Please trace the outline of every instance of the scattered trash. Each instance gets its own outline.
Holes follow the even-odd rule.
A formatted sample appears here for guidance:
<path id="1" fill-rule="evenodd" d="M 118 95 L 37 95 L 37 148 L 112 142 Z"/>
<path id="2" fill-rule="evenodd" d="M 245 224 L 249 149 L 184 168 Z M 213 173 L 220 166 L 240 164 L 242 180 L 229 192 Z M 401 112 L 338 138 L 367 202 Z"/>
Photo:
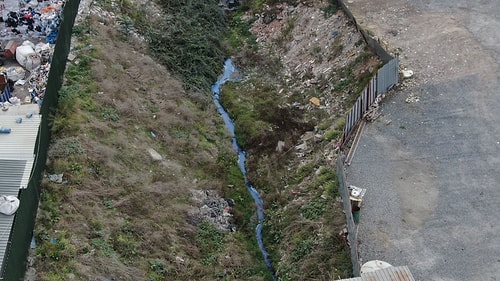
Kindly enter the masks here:
<path id="1" fill-rule="evenodd" d="M 313 104 L 317 106 L 321 105 L 320 104 L 320 100 L 316 97 L 311 97 L 309 101 Z"/>
<path id="2" fill-rule="evenodd" d="M 2 22 L 4 22 L 6 28 L 1 31 L 1 36 L 5 38 L 42 37 L 49 37 L 45 40 L 52 44 L 56 42 L 51 40 L 57 33 L 60 21 L 60 15 L 64 2 L 65 1 L 52 1 L 42 5 L 40 0 L 38 1 L 32 1 L 26 0 L 21 2 L 9 1 L 2 2 L 1 9 L 8 12 L 3 12 Z"/>
<path id="3" fill-rule="evenodd" d="M 30 247 L 31 249 L 35 249 L 36 247 L 36 242 L 34 237 L 33 235 L 30 243 Z"/>
<path id="4" fill-rule="evenodd" d="M 48 176 L 48 179 L 53 182 L 58 183 L 63 183 L 63 175 L 62 173 L 60 174 L 52 174 Z"/>
<path id="5" fill-rule="evenodd" d="M 306 142 L 304 142 L 301 144 L 294 147 L 298 150 L 306 150 L 307 148 L 308 147 Z"/>
<path id="6" fill-rule="evenodd" d="M 207 221 L 215 226 L 218 230 L 224 231 L 235 232 L 236 228 L 233 223 L 232 212 L 232 208 L 235 204 L 234 200 L 220 197 L 217 192 L 209 190 L 194 190 L 192 193 L 192 199 L 197 207 L 192 209 L 189 213 L 189 216 L 193 224 L 197 224 L 203 221 Z"/>
<path id="7" fill-rule="evenodd" d="M 152 137 L 156 139 L 157 137 L 157 135 L 152 131 L 150 131 L 151 138 Z"/>
<path id="8" fill-rule="evenodd" d="M 276 148 L 276 151 L 281 152 L 282 152 L 285 145 L 285 142 L 283 141 L 278 141 Z"/>
<path id="9" fill-rule="evenodd" d="M 19 98 L 15 97 L 11 97 L 10 99 L 9 97 L 9 103 L 11 103 L 11 104 L 16 106 L 21 104 L 21 100 Z"/>
<path id="10" fill-rule="evenodd" d="M 4 71 L 8 78 L 9 79 L 15 82 L 24 78 L 26 72 L 23 67 L 17 66 L 13 67 L 10 67 L 6 69 Z"/>
<path id="11" fill-rule="evenodd" d="M 363 117 L 366 121 L 370 122 L 374 122 L 381 114 L 379 110 L 379 104 L 380 100 L 376 100 L 369 108 L 364 114 Z"/>
<path id="12" fill-rule="evenodd" d="M 26 81 L 27 80 L 20 79 L 16 81 L 15 84 L 16 85 L 20 85 L 21 86 L 25 85 Z"/>
<path id="13" fill-rule="evenodd" d="M 70 61 L 74 61 L 76 59 L 76 55 L 72 53 L 69 53 L 68 56 L 68 60 Z"/>
<path id="14" fill-rule="evenodd" d="M 13 58 L 15 54 L 16 48 L 17 50 L 17 44 L 15 41 L 11 40 L 5 45 L 4 52 L 4 56 L 7 58 Z"/>
<path id="15" fill-rule="evenodd" d="M 412 103 L 417 102 L 419 101 L 419 97 L 412 93 L 411 92 L 407 98 L 406 98 L 405 102 L 408 103 Z"/>
<path id="16" fill-rule="evenodd" d="M 27 64 L 28 56 L 32 55 L 36 55 L 36 53 L 34 49 L 28 44 L 24 45 L 22 45 L 17 48 L 15 56 L 17 61 L 21 66 L 26 67 Z"/>
<path id="17" fill-rule="evenodd" d="M 0 213 L 7 215 L 13 215 L 17 210 L 19 206 L 20 202 L 18 198 L 14 196 L 8 195 L 1 195 L 0 198 Z"/>
<path id="18" fill-rule="evenodd" d="M 332 34 L 332 38 L 335 38 L 340 34 L 339 31 L 333 31 Z"/>
<path id="19" fill-rule="evenodd" d="M 353 201 L 361 202 L 366 192 L 366 189 L 351 185 L 348 187 L 350 194 L 350 200 Z"/>

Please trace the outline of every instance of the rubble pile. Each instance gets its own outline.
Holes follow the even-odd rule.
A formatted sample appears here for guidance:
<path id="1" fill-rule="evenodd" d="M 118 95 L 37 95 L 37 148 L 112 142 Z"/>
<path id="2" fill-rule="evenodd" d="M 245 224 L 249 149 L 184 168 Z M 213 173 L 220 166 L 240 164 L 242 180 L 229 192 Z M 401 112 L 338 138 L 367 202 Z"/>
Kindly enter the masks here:
<path id="1" fill-rule="evenodd" d="M 197 224 L 203 221 L 207 221 L 209 222 L 220 230 L 225 231 L 235 232 L 236 228 L 232 221 L 232 209 L 234 205 L 234 201 L 231 199 L 226 199 L 219 196 L 216 191 L 206 190 L 194 190 L 192 199 L 197 207 L 190 212 L 190 216 L 193 224 Z"/>
<path id="2" fill-rule="evenodd" d="M 284 2 L 268 7 L 263 13 L 255 15 L 257 19 L 251 27 L 251 31 L 255 36 L 260 48 L 266 53 L 270 50 L 280 50 L 279 59 L 282 63 L 286 81 L 284 88 L 296 90 L 306 97 L 306 101 L 313 97 L 319 99 L 320 103 L 319 108 L 325 110 L 331 115 L 341 116 L 345 114 L 342 105 L 349 95 L 342 90 L 336 89 L 336 84 L 345 79 L 339 71 L 342 67 L 346 67 L 356 60 L 357 55 L 363 52 L 364 45 L 360 34 L 350 22 L 347 16 L 341 11 L 327 17 L 319 4 L 298 3 L 295 7 Z M 318 104 L 311 104 L 304 101 L 298 101 L 298 106 L 308 111 L 317 108 Z M 282 95 L 288 96 L 293 93 L 283 90 Z"/>

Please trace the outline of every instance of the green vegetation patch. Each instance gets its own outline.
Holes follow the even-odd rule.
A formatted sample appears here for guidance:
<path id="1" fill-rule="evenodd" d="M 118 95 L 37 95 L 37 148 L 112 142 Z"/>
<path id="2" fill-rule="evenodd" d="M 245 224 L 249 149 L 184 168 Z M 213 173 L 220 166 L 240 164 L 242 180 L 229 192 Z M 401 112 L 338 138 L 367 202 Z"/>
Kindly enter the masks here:
<path id="1" fill-rule="evenodd" d="M 150 26 L 146 33 L 149 47 L 151 52 L 159 61 L 174 73 L 181 75 L 187 88 L 199 90 L 204 92 L 209 90 L 211 85 L 216 81 L 221 72 L 225 54 L 220 42 L 228 31 L 226 18 L 217 1 L 212 0 L 208 1 L 197 0 L 187 1 L 176 1 L 160 0 L 159 3 L 165 13 L 160 22 L 155 26 Z"/>
<path id="2" fill-rule="evenodd" d="M 204 221 L 198 225 L 198 228 L 196 234 L 196 244 L 200 252 L 202 264 L 206 265 L 210 265 L 214 264 L 218 262 L 218 254 L 223 252 L 223 233 L 214 226 L 208 222 Z"/>

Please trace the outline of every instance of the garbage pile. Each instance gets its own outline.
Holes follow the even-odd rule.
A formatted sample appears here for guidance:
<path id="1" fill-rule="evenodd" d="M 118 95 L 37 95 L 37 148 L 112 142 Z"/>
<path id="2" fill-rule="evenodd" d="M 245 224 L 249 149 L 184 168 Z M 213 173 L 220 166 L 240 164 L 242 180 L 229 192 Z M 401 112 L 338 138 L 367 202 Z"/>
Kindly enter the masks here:
<path id="1" fill-rule="evenodd" d="M 0 21 L 5 23 L 5 27 L 0 32 L 0 36 L 6 39 L 17 38 L 36 38 L 45 37 L 46 43 L 54 44 L 56 39 L 57 34 L 61 18 L 60 15 L 64 6 L 64 1 L 46 1 L 40 2 L 36 0 L 31 1 L 27 0 L 16 1 L 10 0 L 5 0 L 1 2 L 0 7 L 2 14 Z"/>
<path id="2" fill-rule="evenodd" d="M 0 67 L 0 102 L 2 102 L 2 108 L 7 108 L 11 105 L 17 105 L 21 103 L 36 103 L 40 105 L 44 96 L 50 68 L 51 55 L 53 51 L 53 45 L 41 42 L 36 45 L 27 39 L 19 46 L 9 41 L 6 46 L 9 46 L 10 50 L 4 50 L 4 56 L 16 61 L 18 64 L 10 64 L 10 66 L 4 66 Z M 12 96 L 16 88 L 15 86 L 19 86 L 23 92 Z"/>
<path id="3" fill-rule="evenodd" d="M 45 92 L 53 49 L 58 32 L 65 1 L 59 0 L 0 0 L 0 38 L 2 39 L 0 47 L 0 68 L 0 106 L 3 110 L 7 110 L 9 106 L 24 103 L 34 103 L 41 104 Z M 15 96 L 13 95 L 14 89 L 18 89 Z"/>

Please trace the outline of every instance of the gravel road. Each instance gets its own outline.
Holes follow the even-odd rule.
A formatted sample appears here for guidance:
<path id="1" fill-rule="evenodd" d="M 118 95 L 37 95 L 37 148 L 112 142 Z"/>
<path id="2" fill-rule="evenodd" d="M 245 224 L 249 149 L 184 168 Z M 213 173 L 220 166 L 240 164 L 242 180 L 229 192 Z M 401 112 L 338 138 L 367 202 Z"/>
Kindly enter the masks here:
<path id="1" fill-rule="evenodd" d="M 416 280 L 500 280 L 500 226 L 497 222 L 500 212 L 500 97 L 499 93 L 500 31 L 500 1 L 448 1 L 356 0 L 348 5 L 359 22 L 392 48 L 399 50 L 402 64 L 415 72 L 408 86 L 384 100 L 379 119 L 364 128 L 357 150 L 347 171 L 348 183 L 368 189 L 362 208 L 359 226 L 360 254 L 364 262 L 374 259 L 384 260 L 394 265 L 408 265 Z M 405 102 L 410 95 L 419 101 Z"/>

